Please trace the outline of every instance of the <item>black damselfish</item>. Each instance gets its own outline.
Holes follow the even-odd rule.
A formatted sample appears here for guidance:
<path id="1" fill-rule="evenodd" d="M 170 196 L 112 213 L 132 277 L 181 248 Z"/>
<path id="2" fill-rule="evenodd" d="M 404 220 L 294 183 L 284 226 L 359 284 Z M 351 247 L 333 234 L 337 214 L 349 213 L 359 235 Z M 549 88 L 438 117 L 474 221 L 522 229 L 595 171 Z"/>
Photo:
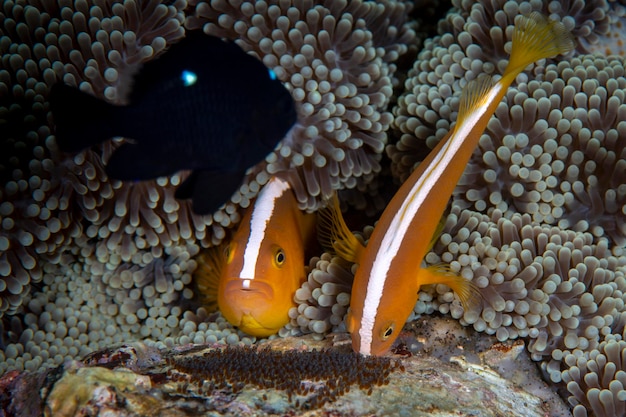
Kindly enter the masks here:
<path id="1" fill-rule="evenodd" d="M 66 152 L 77 152 L 114 137 L 129 138 L 112 155 L 105 168 L 109 177 L 121 180 L 143 180 L 170 175 L 181 170 L 193 171 L 176 191 L 176 198 L 192 198 L 194 212 L 201 214 L 212 213 L 228 200 L 240 185 L 247 169 L 263 160 L 274 148 L 296 121 L 296 111 L 292 97 L 275 75 L 257 59 L 246 53 L 235 44 L 201 33 L 188 33 L 185 39 L 174 45 L 160 57 L 144 65 L 134 78 L 133 89 L 127 106 L 112 105 L 80 90 L 63 84 L 53 85 L 50 95 L 50 104 L 56 127 L 55 135 L 59 148 Z"/>

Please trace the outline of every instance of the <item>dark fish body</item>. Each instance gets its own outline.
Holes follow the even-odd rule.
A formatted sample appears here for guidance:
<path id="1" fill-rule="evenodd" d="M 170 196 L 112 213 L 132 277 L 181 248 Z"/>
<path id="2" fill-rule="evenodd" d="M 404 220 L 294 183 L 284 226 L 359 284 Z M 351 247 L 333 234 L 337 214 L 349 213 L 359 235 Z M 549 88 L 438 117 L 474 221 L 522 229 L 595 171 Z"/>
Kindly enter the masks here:
<path id="1" fill-rule="evenodd" d="M 50 103 L 56 127 L 55 135 L 60 149 L 67 152 L 79 151 L 118 135 L 129 139 L 114 152 L 106 167 L 108 175 L 119 180 L 144 180 L 172 174 L 181 170 L 193 170 L 192 175 L 177 189 L 176 197 L 193 199 L 193 210 L 200 214 L 211 213 L 227 200 L 239 186 L 247 169 L 263 160 L 274 148 L 296 121 L 296 112 L 292 96 L 259 60 L 247 54 L 236 45 L 202 33 L 188 33 L 187 37 L 174 45 L 160 57 L 146 64 L 135 77 L 128 107 L 112 105 L 74 88 L 59 83 L 51 88 Z"/>

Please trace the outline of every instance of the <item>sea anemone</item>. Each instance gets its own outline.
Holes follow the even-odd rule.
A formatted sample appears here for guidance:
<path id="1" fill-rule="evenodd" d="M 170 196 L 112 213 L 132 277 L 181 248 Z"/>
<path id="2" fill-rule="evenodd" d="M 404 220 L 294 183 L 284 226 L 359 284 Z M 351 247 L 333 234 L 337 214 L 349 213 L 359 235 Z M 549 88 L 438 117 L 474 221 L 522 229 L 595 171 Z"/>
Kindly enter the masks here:
<path id="1" fill-rule="evenodd" d="M 256 190 L 266 182 L 270 175 L 284 171 L 293 187 L 302 209 L 316 209 L 322 200 L 329 197 L 339 188 L 355 188 L 360 181 L 368 182 L 380 169 L 381 154 L 386 143 L 386 133 L 392 119 L 386 108 L 393 91 L 395 62 L 415 40 L 415 34 L 407 22 L 408 2 L 385 1 L 380 3 L 361 1 L 314 1 L 276 2 L 265 1 L 247 2 L 218 0 L 207 2 L 192 1 L 193 15 L 187 18 L 186 27 L 190 29 L 202 28 L 205 33 L 235 40 L 244 50 L 256 56 L 272 69 L 291 92 L 297 104 L 298 121 L 276 150 L 250 172 L 245 186 L 239 191 L 245 201 L 247 189 Z"/>
<path id="2" fill-rule="evenodd" d="M 491 120 L 454 194 L 454 200 L 461 206 L 484 212 L 499 209 L 508 218 L 514 213 L 529 213 L 534 221 L 591 233 L 598 237 L 605 236 L 621 246 L 626 240 L 624 220 L 626 203 L 622 172 L 626 163 L 622 136 L 626 127 L 621 121 L 626 114 L 623 58 L 577 55 L 556 64 L 538 64 L 531 75 L 523 73 L 508 91 Z M 442 23 L 441 32 L 450 31 L 427 41 L 407 80 L 405 93 L 399 98 L 394 125 L 401 133 L 400 141 L 386 149 L 393 161 L 392 171 L 403 180 L 418 160 L 448 132 L 456 117 L 459 93 L 464 85 L 479 74 L 499 72 L 504 66 L 514 15 L 542 5 L 526 2 L 517 3 L 509 1 L 498 4 L 468 3 L 457 4 L 459 13 L 453 13 Z M 587 51 L 609 33 L 609 21 L 622 16 L 624 7 L 577 2 L 565 4 L 550 2 L 546 6 L 552 17 L 561 19 L 567 26 L 576 26 L 574 33 L 579 43 L 579 51 Z"/>
<path id="3" fill-rule="evenodd" d="M 568 352 L 563 359 L 567 369 L 562 372 L 562 379 L 567 384 L 567 388 L 570 393 L 569 402 L 573 409 L 573 417 L 585 417 L 589 415 L 600 417 L 622 416 L 626 414 L 626 371 L 626 341 L 613 339 L 602 342 L 596 349 L 586 352 L 578 351 Z"/>
<path id="4" fill-rule="evenodd" d="M 50 86 L 60 81 L 116 104 L 125 104 L 131 80 L 141 64 L 152 59 L 185 34 L 181 25 L 187 12 L 189 27 L 212 22 L 199 12 L 210 4 L 194 4 L 187 11 L 184 0 L 165 5 L 158 1 L 126 2 L 104 1 L 94 5 L 84 0 L 72 4 L 21 1 L 4 3 L 2 13 L 0 78 L 2 91 L 0 113 L 3 129 L 1 174 L 3 180 L 0 243 L 0 311 L 16 312 L 30 288 L 30 284 L 41 280 L 40 256 L 55 255 L 84 232 L 89 238 L 106 240 L 109 249 L 121 245 L 123 259 L 129 260 L 135 252 L 149 246 L 162 249 L 199 240 L 204 247 L 221 242 L 226 228 L 239 221 L 238 206 L 246 207 L 272 173 L 289 169 L 303 205 L 314 209 L 317 200 L 343 185 L 354 187 L 358 181 L 366 182 L 376 173 L 391 117 L 384 109 L 392 93 L 394 62 L 415 38 L 404 16 L 409 4 L 391 2 L 383 6 L 371 3 L 320 5 L 310 12 L 307 4 L 285 8 L 281 20 L 274 13 L 266 26 L 252 29 L 242 46 L 254 51 L 286 81 L 299 104 L 300 122 L 284 145 L 251 175 L 232 200 L 214 215 L 198 216 L 191 212 L 189 201 L 175 201 L 172 190 L 185 179 L 186 173 L 139 183 L 124 183 L 108 179 L 103 167 L 119 142 L 109 142 L 72 156 L 60 153 L 55 144 L 52 121 L 48 113 L 47 93 Z M 269 30 L 278 37 L 279 27 L 296 37 L 275 39 L 292 53 L 291 64 L 266 51 Z M 260 13 L 279 10 L 278 6 L 269 7 L 263 2 L 255 2 Z M 251 26 L 256 14 L 240 21 Z M 335 21 L 336 30 L 324 26 Z M 357 47 L 357 53 L 348 57 L 349 51 Z M 303 20 L 293 17 L 297 9 Z M 231 8 L 236 17 L 239 9 Z"/>
<path id="5" fill-rule="evenodd" d="M 45 263 L 40 291 L 30 294 L 22 308 L 23 314 L 4 317 L 3 349 L 0 353 L 0 374 L 9 369 L 24 369 L 35 371 L 41 367 L 58 365 L 65 361 L 121 343 L 140 340 L 157 347 L 171 347 L 177 344 L 200 343 L 251 344 L 255 339 L 235 330 L 226 320 L 216 315 L 209 315 L 204 308 L 194 308 L 191 274 L 196 268 L 195 257 L 199 251 L 199 245 L 179 245 L 166 248 L 163 252 L 146 249 L 135 252 L 127 262 L 121 258 L 120 247 L 112 251 L 104 241 L 91 243 L 81 237 L 72 248 L 61 256 L 57 263 Z"/>
<path id="6" fill-rule="evenodd" d="M 167 7 L 155 1 L 139 4 L 132 1 L 121 4 L 113 1 L 91 6 L 87 1 L 79 1 L 67 6 L 64 2 L 10 1 L 4 3 L 1 11 L 0 44 L 0 90 L 0 125 L 3 129 L 0 168 L 2 203 L 0 217 L 3 226 L 0 232 L 0 311 L 14 313 L 20 306 L 32 283 L 42 280 L 40 260 L 43 256 L 55 258 L 58 253 L 83 231 L 82 219 L 105 221 L 99 211 L 107 200 L 112 199 L 120 185 L 108 183 L 102 169 L 102 154 L 91 149 L 72 158 L 58 152 L 52 132 L 52 125 L 48 112 L 47 94 L 50 86 L 58 82 L 64 82 L 114 102 L 122 102 L 122 91 L 140 63 L 149 59 L 182 36 L 182 2 Z M 101 151 L 107 153 L 108 144 Z"/>
<path id="7" fill-rule="evenodd" d="M 547 65 L 535 74 L 534 79 L 519 76 L 517 86 L 508 90 L 506 97 L 507 102 L 500 105 L 480 141 L 479 146 L 454 193 L 454 199 L 460 206 L 488 212 L 497 208 L 508 217 L 514 212 L 530 214 L 535 222 L 557 225 L 561 228 L 584 232 L 588 231 L 597 237 L 605 236 L 618 245 L 626 244 L 626 187 L 623 173 L 626 168 L 626 124 L 622 121 L 626 115 L 626 83 L 623 59 L 615 57 L 606 58 L 588 55 L 581 55 L 559 63 Z"/>
<path id="8" fill-rule="evenodd" d="M 624 14 L 624 7 L 616 4 L 599 1 L 586 2 L 579 0 L 565 2 L 517 1 L 498 0 L 490 2 L 453 1 L 454 6 L 446 18 L 440 21 L 438 36 L 427 39 L 405 82 L 405 91 L 401 94 L 393 111 L 395 116 L 393 127 L 399 137 L 398 142 L 387 146 L 387 153 L 392 159 L 392 170 L 400 180 L 404 180 L 416 164 L 450 129 L 456 118 L 460 93 L 464 85 L 481 74 L 501 74 L 507 63 L 514 21 L 516 16 L 538 10 L 554 19 L 560 20 L 574 34 L 578 49 L 570 54 L 594 52 L 606 45 L 606 41 L 618 27 Z M 542 70 L 543 64 L 539 63 L 534 71 L 533 80 Z M 507 98 L 501 106 L 519 104 Z M 521 79 L 520 83 L 528 82 L 528 79 Z"/>
<path id="9" fill-rule="evenodd" d="M 307 279 L 295 293 L 293 298 L 297 305 L 289 311 L 290 323 L 278 333 L 282 336 L 303 333 L 312 333 L 316 335 L 322 335 L 332 331 L 345 331 L 344 319 L 348 308 L 354 272 L 354 265 L 344 260 L 340 257 L 329 253 L 325 253 L 320 257 L 311 258 Z"/>

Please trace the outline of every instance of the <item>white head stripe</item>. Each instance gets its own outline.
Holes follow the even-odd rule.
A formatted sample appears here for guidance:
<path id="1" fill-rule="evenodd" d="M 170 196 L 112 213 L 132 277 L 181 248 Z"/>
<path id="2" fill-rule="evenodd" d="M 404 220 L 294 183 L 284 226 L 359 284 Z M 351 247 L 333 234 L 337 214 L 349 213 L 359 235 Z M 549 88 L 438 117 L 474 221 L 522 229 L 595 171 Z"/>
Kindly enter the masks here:
<path id="1" fill-rule="evenodd" d="M 359 331 L 361 343 L 361 353 L 366 354 L 370 353 L 375 320 L 391 264 L 407 232 L 411 222 L 426 199 L 430 191 L 435 190 L 438 182 L 445 173 L 448 166 L 453 163 L 461 145 L 486 111 L 489 104 L 494 98 L 502 87 L 500 83 L 496 83 L 489 92 L 484 105 L 476 108 L 467 116 L 463 124 L 457 126 L 455 131 L 443 146 L 428 168 L 416 182 L 399 209 L 395 214 L 389 227 L 384 236 L 378 252 L 375 257 L 369 277 L 364 304 L 364 309 Z"/>
<path id="2" fill-rule="evenodd" d="M 261 246 L 265 236 L 266 227 L 274 212 L 276 200 L 282 196 L 285 191 L 289 189 L 289 184 L 284 180 L 274 177 L 264 186 L 255 202 L 250 224 L 250 235 L 244 251 L 244 257 L 243 266 L 238 278 L 243 279 L 254 279 L 256 266 Z"/>

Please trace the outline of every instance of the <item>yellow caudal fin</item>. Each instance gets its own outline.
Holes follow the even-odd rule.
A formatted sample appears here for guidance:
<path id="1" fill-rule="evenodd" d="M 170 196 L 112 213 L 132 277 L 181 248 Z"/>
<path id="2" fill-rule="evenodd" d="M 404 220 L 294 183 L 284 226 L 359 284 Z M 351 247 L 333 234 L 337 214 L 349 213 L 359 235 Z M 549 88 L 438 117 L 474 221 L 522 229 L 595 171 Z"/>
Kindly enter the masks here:
<path id="1" fill-rule="evenodd" d="M 444 284 L 451 288 L 458 296 L 464 309 L 467 310 L 473 307 L 481 298 L 479 290 L 471 281 L 467 280 L 453 272 L 447 264 L 438 264 L 424 268 L 420 268 L 418 274 L 418 284 L 421 286 L 431 284 Z"/>
<path id="2" fill-rule="evenodd" d="M 574 37 L 565 27 L 562 23 L 550 19 L 538 12 L 533 12 L 528 17 L 524 16 L 520 16 L 516 22 L 512 42 L 512 49 L 509 63 L 503 76 L 511 75 L 513 78 L 527 66 L 535 61 L 571 51 L 575 46 Z"/>
<path id="3" fill-rule="evenodd" d="M 342 215 L 336 192 L 327 203 L 326 206 L 318 211 L 317 234 L 320 245 L 327 250 L 332 251 L 347 261 L 355 263 L 357 262 L 359 252 L 364 248 L 363 246 L 348 228 Z"/>
<path id="4" fill-rule="evenodd" d="M 198 292 L 198 296 L 206 310 L 210 312 L 217 310 L 217 299 L 219 282 L 221 271 L 226 259 L 225 255 L 225 251 L 228 244 L 223 244 L 218 246 L 208 248 L 199 254 L 195 259 L 198 265 L 193 275 L 193 279 Z"/>

